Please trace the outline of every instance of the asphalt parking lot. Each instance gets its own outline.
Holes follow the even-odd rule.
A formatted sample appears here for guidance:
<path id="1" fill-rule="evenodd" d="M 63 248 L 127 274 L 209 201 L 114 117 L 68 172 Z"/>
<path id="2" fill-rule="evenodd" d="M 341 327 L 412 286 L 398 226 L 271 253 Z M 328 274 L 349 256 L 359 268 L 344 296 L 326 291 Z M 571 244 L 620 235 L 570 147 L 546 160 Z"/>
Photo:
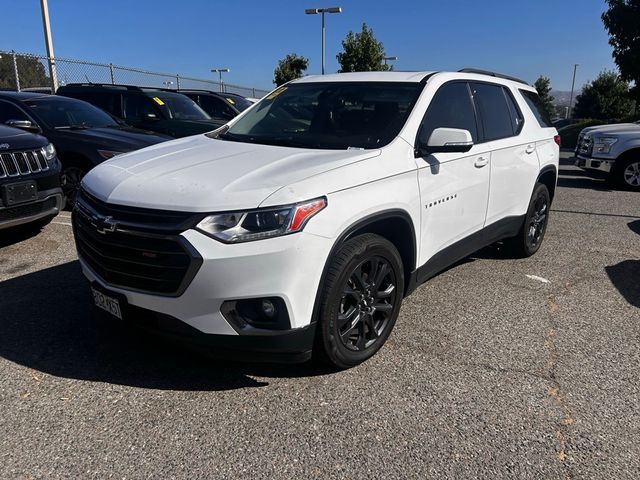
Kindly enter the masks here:
<path id="1" fill-rule="evenodd" d="M 338 373 L 312 366 L 246 365 L 213 360 L 93 317 L 88 290 L 76 260 L 68 212 L 64 213 L 35 237 L 0 239 L 0 478 L 537 478 L 640 478 L 640 194 L 613 190 L 564 163 L 545 243 L 538 254 L 527 260 L 507 259 L 497 247 L 488 248 L 429 281 L 406 300 L 392 337 L 379 354 L 362 366 Z"/>

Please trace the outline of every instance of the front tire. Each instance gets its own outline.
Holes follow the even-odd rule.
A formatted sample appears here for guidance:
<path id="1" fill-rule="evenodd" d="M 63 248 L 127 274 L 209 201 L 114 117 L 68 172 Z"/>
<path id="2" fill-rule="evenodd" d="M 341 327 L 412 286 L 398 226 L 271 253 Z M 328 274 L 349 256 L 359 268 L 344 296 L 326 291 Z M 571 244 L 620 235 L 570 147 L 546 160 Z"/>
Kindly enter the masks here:
<path id="1" fill-rule="evenodd" d="M 628 158 L 622 158 L 614 162 L 614 168 L 612 172 L 612 177 L 613 181 L 618 187 L 634 191 L 640 191 L 640 154 L 636 154 L 634 157 Z"/>
<path id="2" fill-rule="evenodd" d="M 401 257 L 393 244 L 384 238 L 374 234 L 363 234 L 349 240 L 342 244 L 331 260 L 324 284 L 321 297 L 314 355 L 326 363 L 338 368 L 349 368 L 364 362 L 375 354 L 387 340 L 397 319 L 404 291 L 404 275 Z"/>
<path id="3" fill-rule="evenodd" d="M 534 189 L 523 225 L 518 234 L 504 243 L 515 257 L 525 258 L 531 256 L 537 252 L 542 244 L 547 227 L 550 207 L 550 197 L 548 189 L 545 184 L 537 183 Z"/>

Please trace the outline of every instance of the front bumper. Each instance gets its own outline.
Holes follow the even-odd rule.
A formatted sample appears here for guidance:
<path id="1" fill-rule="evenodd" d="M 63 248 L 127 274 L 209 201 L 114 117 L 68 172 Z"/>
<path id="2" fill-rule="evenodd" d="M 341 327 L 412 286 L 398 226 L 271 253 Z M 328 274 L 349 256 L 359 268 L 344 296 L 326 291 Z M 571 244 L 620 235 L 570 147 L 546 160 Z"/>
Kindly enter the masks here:
<path id="1" fill-rule="evenodd" d="M 5 207 L 0 205 L 0 230 L 26 224 L 43 219 L 56 216 L 64 206 L 62 192 L 60 188 L 56 188 L 40 192 L 39 191 L 37 200 Z"/>
<path id="2" fill-rule="evenodd" d="M 166 296 L 128 290 L 110 285 L 100 278 L 80 256 L 83 272 L 87 278 L 109 292 L 122 296 L 130 309 L 130 316 L 135 323 L 139 317 L 152 318 L 151 329 L 165 333 L 167 324 L 171 325 L 170 331 L 175 333 L 177 325 L 183 325 L 182 333 L 197 343 L 213 347 L 215 351 L 253 352 L 258 356 L 278 357 L 283 356 L 296 361 L 305 361 L 310 355 L 315 327 L 312 323 L 314 305 L 325 263 L 333 244 L 331 239 L 304 232 L 265 240 L 235 244 L 223 244 L 195 230 L 187 230 L 180 235 L 202 256 L 202 262 L 196 274 L 179 296 Z M 266 330 L 259 328 L 239 328 L 222 315 L 221 307 L 225 301 L 259 298 L 280 297 L 287 309 L 290 325 L 288 330 Z"/>
<path id="3" fill-rule="evenodd" d="M 593 158 L 580 155 L 576 155 L 576 159 L 575 164 L 578 167 L 586 170 L 602 172 L 607 174 L 611 172 L 615 160 L 607 159 Z"/>

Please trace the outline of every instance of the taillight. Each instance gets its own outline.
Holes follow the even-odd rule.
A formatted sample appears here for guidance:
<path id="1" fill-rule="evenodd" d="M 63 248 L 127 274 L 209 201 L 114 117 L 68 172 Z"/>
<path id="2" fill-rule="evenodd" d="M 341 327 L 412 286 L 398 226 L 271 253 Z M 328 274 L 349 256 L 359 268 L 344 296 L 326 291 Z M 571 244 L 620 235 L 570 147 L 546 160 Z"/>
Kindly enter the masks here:
<path id="1" fill-rule="evenodd" d="M 561 146 L 561 136 L 559 135 L 555 135 L 554 137 L 554 141 L 560 148 Z"/>

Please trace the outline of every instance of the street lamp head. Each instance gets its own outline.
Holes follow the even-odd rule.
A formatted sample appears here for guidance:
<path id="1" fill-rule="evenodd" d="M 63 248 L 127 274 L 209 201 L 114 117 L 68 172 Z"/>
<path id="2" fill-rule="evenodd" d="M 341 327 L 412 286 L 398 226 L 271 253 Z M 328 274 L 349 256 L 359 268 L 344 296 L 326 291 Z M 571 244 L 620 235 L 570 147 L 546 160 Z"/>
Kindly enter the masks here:
<path id="1" fill-rule="evenodd" d="M 341 13 L 342 11 L 341 7 L 329 7 L 327 8 L 321 8 L 305 9 L 305 14 L 311 14 L 330 13 Z"/>
<path id="2" fill-rule="evenodd" d="M 230 69 L 228 68 L 223 68 L 219 69 L 212 69 L 211 72 L 216 73 L 226 73 L 230 72 Z"/>
<path id="3" fill-rule="evenodd" d="M 398 58 L 397 56 L 385 56 L 384 58 L 383 56 L 383 60 L 395 61 L 399 59 Z"/>

